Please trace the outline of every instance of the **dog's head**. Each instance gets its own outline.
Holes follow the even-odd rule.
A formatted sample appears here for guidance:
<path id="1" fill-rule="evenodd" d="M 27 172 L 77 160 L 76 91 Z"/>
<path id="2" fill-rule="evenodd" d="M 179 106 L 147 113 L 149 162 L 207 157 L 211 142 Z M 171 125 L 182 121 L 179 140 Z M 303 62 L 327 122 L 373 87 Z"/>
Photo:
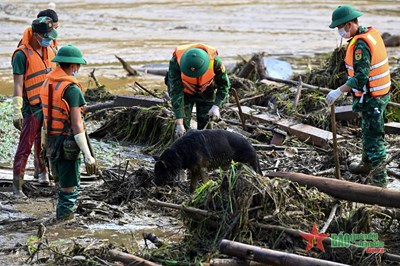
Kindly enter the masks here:
<path id="1" fill-rule="evenodd" d="M 156 161 L 154 169 L 154 181 L 157 186 L 162 186 L 167 185 L 167 184 L 172 182 L 174 178 L 175 173 L 174 172 L 171 168 L 166 161 L 162 160 L 158 157 L 154 156 L 155 161 Z"/>

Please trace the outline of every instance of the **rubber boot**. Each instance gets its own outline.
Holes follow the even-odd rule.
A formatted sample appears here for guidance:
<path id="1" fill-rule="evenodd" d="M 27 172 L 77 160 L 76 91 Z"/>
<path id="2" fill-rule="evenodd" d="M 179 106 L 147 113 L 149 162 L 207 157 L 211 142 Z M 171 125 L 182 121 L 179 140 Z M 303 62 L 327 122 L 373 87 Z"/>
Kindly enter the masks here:
<path id="1" fill-rule="evenodd" d="M 47 172 L 43 172 L 39 174 L 38 179 L 38 183 L 41 185 L 46 186 L 50 185 L 50 182 Z"/>
<path id="2" fill-rule="evenodd" d="M 27 197 L 23 192 L 22 188 L 24 177 L 20 175 L 14 175 L 13 178 L 13 193 L 15 197 L 22 198 L 27 198 Z"/>
<path id="3" fill-rule="evenodd" d="M 61 190 L 59 190 L 58 195 L 58 200 L 56 210 L 56 219 L 59 220 L 67 220 L 72 219 L 74 218 L 75 204 L 76 200 L 78 196 L 78 190 L 77 188 L 72 192 L 65 192 Z"/>
<path id="4" fill-rule="evenodd" d="M 371 166 L 370 166 L 363 162 L 352 162 L 349 166 L 349 171 L 354 174 L 370 174 L 368 173 L 372 170 Z"/>

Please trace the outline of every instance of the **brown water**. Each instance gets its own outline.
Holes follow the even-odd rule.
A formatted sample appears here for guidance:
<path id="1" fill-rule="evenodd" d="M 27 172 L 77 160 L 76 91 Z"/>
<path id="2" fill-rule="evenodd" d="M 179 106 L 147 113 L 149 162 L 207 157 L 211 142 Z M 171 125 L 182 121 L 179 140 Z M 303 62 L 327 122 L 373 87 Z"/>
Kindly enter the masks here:
<path id="1" fill-rule="evenodd" d="M 56 10 L 59 15 L 59 45 L 72 44 L 80 47 L 89 63 L 87 67 L 83 68 L 80 77 L 84 77 L 94 66 L 98 69 L 96 74 L 103 77 L 103 81 L 117 89 L 121 84 L 111 81 L 127 75 L 113 55 L 118 55 L 136 67 L 148 63 L 167 63 L 175 46 L 193 42 L 202 42 L 217 47 L 222 58 L 227 63 L 233 63 L 238 59 L 238 55 L 248 55 L 256 52 L 263 51 L 272 56 L 305 56 L 332 51 L 337 45 L 340 39 L 336 30 L 329 29 L 331 14 L 335 7 L 343 2 L 337 1 L 299 1 L 277 0 L 264 1 L 256 0 L 219 0 L 177 1 L 159 0 L 115 1 L 103 0 L 69 1 L 56 1 Z M 23 31 L 40 10 L 47 8 L 48 1 L 27 1 L 3 0 L 0 6 L 0 85 L 0 94 L 10 94 L 12 89 L 12 79 L 10 65 L 10 57 Z M 399 34 L 400 16 L 400 1 L 359 1 L 356 6 L 366 14 L 360 18 L 361 24 L 374 26 L 382 32 L 386 31 L 395 34 Z M 399 49 L 389 49 L 389 55 L 400 55 Z M 159 86 L 163 83 L 152 80 Z"/>

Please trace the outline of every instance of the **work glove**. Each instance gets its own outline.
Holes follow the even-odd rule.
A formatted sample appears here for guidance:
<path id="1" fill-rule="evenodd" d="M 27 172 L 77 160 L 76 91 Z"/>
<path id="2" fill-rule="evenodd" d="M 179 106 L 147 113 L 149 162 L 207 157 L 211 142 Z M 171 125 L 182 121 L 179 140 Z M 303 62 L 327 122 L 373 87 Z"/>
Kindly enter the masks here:
<path id="1" fill-rule="evenodd" d="M 176 119 L 175 137 L 176 139 L 182 137 L 186 132 L 186 130 L 183 124 L 183 120 L 181 117 L 180 119 Z"/>
<path id="2" fill-rule="evenodd" d="M 215 105 L 213 105 L 209 111 L 208 114 L 211 119 L 211 120 L 216 121 L 217 121 L 221 118 L 220 117 L 219 107 Z"/>
<path id="3" fill-rule="evenodd" d="M 92 175 L 96 173 L 96 161 L 94 157 L 92 155 L 89 148 L 85 132 L 81 132 L 83 133 L 76 134 L 74 137 L 77 144 L 81 150 L 84 156 L 84 160 L 86 168 L 87 173 L 88 175 Z"/>
<path id="4" fill-rule="evenodd" d="M 16 129 L 21 130 L 22 126 L 23 118 L 21 110 L 23 105 L 23 98 L 20 96 L 14 96 L 13 99 L 13 124 Z"/>
<path id="5" fill-rule="evenodd" d="M 339 89 L 341 88 L 337 88 L 337 89 L 330 91 L 327 96 L 326 99 L 327 104 L 330 105 L 334 104 L 335 101 L 341 96 L 343 92 Z"/>

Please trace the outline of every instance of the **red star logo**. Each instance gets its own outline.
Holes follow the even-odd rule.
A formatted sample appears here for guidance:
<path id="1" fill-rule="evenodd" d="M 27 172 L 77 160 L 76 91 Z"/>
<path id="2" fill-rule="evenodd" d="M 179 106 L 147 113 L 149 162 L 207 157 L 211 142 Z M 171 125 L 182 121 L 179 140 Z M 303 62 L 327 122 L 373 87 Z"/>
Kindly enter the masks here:
<path id="1" fill-rule="evenodd" d="M 327 238 L 330 235 L 328 234 L 319 234 L 318 231 L 316 224 L 315 223 L 310 233 L 299 234 L 308 241 L 305 251 L 309 251 L 314 245 L 316 241 L 316 244 L 317 248 L 324 252 L 324 248 L 322 243 L 323 239 Z"/>

